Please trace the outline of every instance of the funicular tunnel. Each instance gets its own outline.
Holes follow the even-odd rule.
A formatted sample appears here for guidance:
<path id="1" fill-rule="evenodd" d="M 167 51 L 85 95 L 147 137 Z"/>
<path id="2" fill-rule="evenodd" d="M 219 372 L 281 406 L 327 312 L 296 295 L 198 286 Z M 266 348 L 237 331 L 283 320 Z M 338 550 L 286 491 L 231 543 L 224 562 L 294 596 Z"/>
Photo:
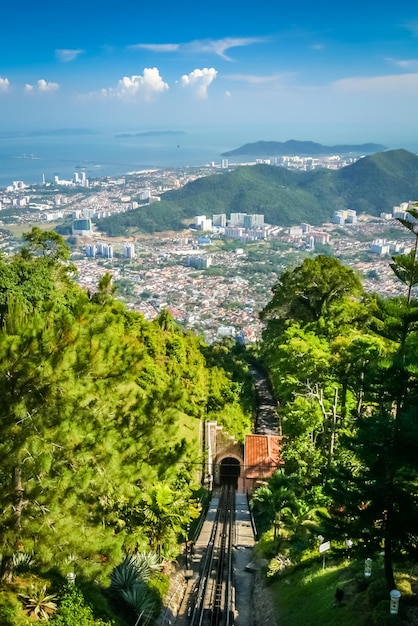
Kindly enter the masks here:
<path id="1" fill-rule="evenodd" d="M 238 479 L 240 475 L 241 465 L 239 460 L 235 458 L 231 457 L 226 457 L 220 462 L 219 469 L 219 481 L 220 485 L 232 485 L 236 490 L 238 486 Z"/>

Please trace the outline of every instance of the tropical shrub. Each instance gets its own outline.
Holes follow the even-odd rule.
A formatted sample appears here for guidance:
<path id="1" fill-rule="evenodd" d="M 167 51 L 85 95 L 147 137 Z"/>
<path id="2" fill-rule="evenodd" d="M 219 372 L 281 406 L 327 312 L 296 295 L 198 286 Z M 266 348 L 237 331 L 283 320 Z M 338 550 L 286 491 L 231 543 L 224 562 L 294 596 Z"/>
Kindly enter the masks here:
<path id="1" fill-rule="evenodd" d="M 15 626 L 19 623 L 18 620 L 18 616 L 21 611 L 22 607 L 21 603 L 17 599 L 16 595 L 9 591 L 0 592 L 0 624 L 3 626 Z"/>
<path id="2" fill-rule="evenodd" d="M 152 587 L 148 582 L 162 569 L 156 552 L 141 552 L 136 554 L 126 556 L 123 562 L 114 568 L 110 576 L 111 580 L 110 591 L 124 600 L 135 612 L 136 616 L 142 616 L 144 620 L 151 618 L 154 613 L 158 612 L 161 602 L 157 587 Z"/>
<path id="3" fill-rule="evenodd" d="M 399 626 L 404 623 L 399 615 L 391 615 L 389 612 L 389 597 L 385 600 L 381 600 L 375 607 L 372 613 L 372 623 L 376 626 Z"/>
<path id="4" fill-rule="evenodd" d="M 112 622 L 106 622 L 101 619 L 96 619 L 90 606 L 86 603 L 82 593 L 75 585 L 70 585 L 66 587 L 64 594 L 61 598 L 56 614 L 51 621 L 51 626 L 111 626 Z"/>
<path id="5" fill-rule="evenodd" d="M 37 620 L 49 620 L 51 616 L 55 613 L 57 606 L 55 601 L 57 597 L 56 594 L 51 594 L 47 593 L 47 585 L 45 584 L 41 587 L 37 587 L 33 584 L 32 586 L 30 594 L 19 594 L 20 597 L 24 605 L 24 612 L 31 618 Z"/>
<path id="6" fill-rule="evenodd" d="M 13 564 L 14 572 L 18 574 L 23 573 L 28 571 L 32 568 L 34 564 L 34 560 L 32 554 L 23 552 L 17 552 L 13 554 Z"/>

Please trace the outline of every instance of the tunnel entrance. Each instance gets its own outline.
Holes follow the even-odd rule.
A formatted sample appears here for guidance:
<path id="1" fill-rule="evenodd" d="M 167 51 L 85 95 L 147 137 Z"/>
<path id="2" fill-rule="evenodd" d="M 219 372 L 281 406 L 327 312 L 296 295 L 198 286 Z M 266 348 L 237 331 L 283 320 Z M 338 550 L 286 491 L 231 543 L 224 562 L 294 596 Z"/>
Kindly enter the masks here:
<path id="1" fill-rule="evenodd" d="M 239 460 L 231 457 L 227 457 L 222 460 L 220 464 L 220 471 L 219 475 L 220 479 L 220 485 L 233 485 L 237 490 L 238 484 L 238 478 L 240 475 L 240 464 Z"/>

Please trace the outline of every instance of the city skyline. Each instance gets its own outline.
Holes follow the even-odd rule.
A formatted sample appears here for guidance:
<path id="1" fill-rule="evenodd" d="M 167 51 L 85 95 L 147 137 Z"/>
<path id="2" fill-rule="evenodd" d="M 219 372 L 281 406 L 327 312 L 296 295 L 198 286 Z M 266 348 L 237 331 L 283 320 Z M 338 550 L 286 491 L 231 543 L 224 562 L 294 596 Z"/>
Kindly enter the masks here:
<path id="1" fill-rule="evenodd" d="M 242 141 L 266 140 L 307 139 L 326 143 L 375 141 L 394 147 L 418 146 L 416 115 L 418 99 L 418 6 L 411 1 L 403 0 L 383 7 L 355 0 L 349 4 L 300 2 L 296 5 L 231 1 L 222 5 L 199 7 L 185 1 L 170 3 L 158 0 L 152 4 L 136 4 L 129 0 L 121 0 L 113 11 L 108 11 L 95 0 L 54 5 L 47 1 L 34 4 L 24 0 L 23 4 L 3 7 L 3 29 L 0 46 L 0 132 L 12 131 L 89 127 L 127 131 L 186 130 L 190 127 L 243 129 Z"/>

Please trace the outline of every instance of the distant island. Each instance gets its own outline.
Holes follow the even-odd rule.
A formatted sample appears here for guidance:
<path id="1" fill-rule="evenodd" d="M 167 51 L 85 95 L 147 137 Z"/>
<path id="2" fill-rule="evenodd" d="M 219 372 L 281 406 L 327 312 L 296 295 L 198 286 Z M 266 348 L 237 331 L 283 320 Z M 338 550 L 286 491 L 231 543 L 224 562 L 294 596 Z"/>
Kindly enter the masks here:
<path id="1" fill-rule="evenodd" d="M 187 134 L 183 131 L 163 130 L 165 131 L 147 131 L 132 133 L 120 133 L 116 135 L 117 138 L 138 137 L 142 137 L 165 136 L 183 135 Z"/>
<path id="2" fill-rule="evenodd" d="M 26 137 L 70 136 L 85 135 L 95 135 L 100 134 L 96 131 L 91 129 L 81 128 L 65 128 L 61 129 L 56 129 L 44 130 L 15 132 L 11 131 L 7 132 L 0 132 L 0 138 L 5 139 L 10 139 Z"/>
<path id="3" fill-rule="evenodd" d="M 224 157 L 239 156 L 266 157 L 271 156 L 328 156 L 336 154 L 354 154 L 359 155 L 372 154 L 387 150 L 386 146 L 379 144 L 369 143 L 358 145 L 345 145 L 325 146 L 321 144 L 310 141 L 289 140 L 285 142 L 269 141 L 261 141 L 246 144 L 236 149 L 220 154 Z"/>
<path id="4" fill-rule="evenodd" d="M 28 132 L 26 136 L 32 137 L 41 136 L 62 136 L 85 135 L 94 135 L 99 133 L 95 130 L 89 129 L 77 128 L 71 129 L 73 128 L 65 128 L 63 129 L 57 129 L 42 131 L 34 131 Z"/>

